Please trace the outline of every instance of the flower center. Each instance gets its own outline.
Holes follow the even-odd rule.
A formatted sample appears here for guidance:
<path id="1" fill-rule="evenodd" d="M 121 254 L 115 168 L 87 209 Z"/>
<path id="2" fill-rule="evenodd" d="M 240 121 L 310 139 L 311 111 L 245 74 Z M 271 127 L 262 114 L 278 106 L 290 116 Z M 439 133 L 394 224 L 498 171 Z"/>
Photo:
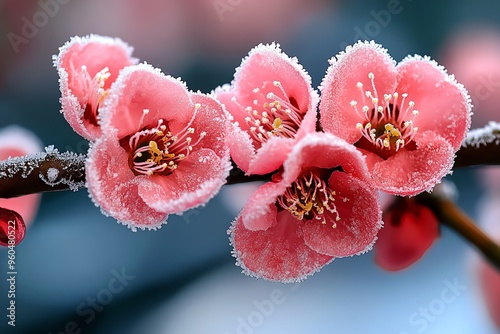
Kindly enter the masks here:
<path id="1" fill-rule="evenodd" d="M 380 99 L 377 92 L 374 81 L 375 76 L 372 72 L 367 75 L 371 81 L 372 90 L 364 90 L 361 82 L 356 83 L 361 95 L 362 107 L 360 112 L 358 105 L 358 101 L 354 100 L 350 103 L 354 110 L 365 119 L 362 123 L 357 123 L 356 127 L 359 129 L 363 137 L 355 145 L 361 148 L 373 151 L 385 160 L 398 151 L 412 142 L 418 128 L 414 126 L 415 119 L 419 112 L 415 107 L 414 101 L 410 101 L 406 103 L 408 97 L 408 93 L 401 94 L 401 99 L 398 91 L 391 94 L 384 94 L 384 98 Z"/>
<path id="2" fill-rule="evenodd" d="M 320 220 L 322 224 L 326 224 L 326 219 L 325 214 L 330 213 L 335 214 L 335 221 L 331 227 L 336 228 L 336 222 L 341 220 L 335 204 L 335 198 L 336 192 L 329 187 L 316 173 L 310 171 L 300 177 L 287 188 L 284 194 L 278 197 L 278 203 L 292 214 L 299 220 Z"/>
<path id="3" fill-rule="evenodd" d="M 191 122 L 183 129 L 176 134 L 172 134 L 169 130 L 163 119 L 160 119 L 156 127 L 144 129 L 136 133 L 128 139 L 128 143 L 130 150 L 129 166 L 136 175 L 151 175 L 155 174 L 168 175 L 178 168 L 180 162 L 187 158 L 194 148 L 206 134 L 206 132 L 196 133 L 195 128 L 190 126 Z M 144 116 L 148 113 L 149 109 L 144 109 Z M 195 108 L 199 108 L 198 104 Z M 198 139 L 194 140 L 195 136 Z"/>
<path id="4" fill-rule="evenodd" d="M 92 78 L 88 72 L 86 66 L 82 64 L 81 71 L 81 81 L 83 92 L 87 94 L 84 99 L 83 103 L 85 107 L 84 114 L 84 118 L 88 120 L 92 125 L 98 126 L 98 122 L 97 120 L 99 107 L 102 103 L 108 94 L 108 90 L 105 90 L 104 88 L 106 80 L 110 77 L 110 73 L 108 67 L 106 67 L 100 71 Z"/>
<path id="5" fill-rule="evenodd" d="M 270 82 L 265 82 L 261 88 L 253 88 L 252 93 L 253 99 L 252 104 L 245 107 L 239 104 L 238 105 L 246 111 L 248 115 L 245 119 L 246 124 L 249 128 L 249 133 L 257 144 L 261 145 L 274 136 L 293 138 L 297 132 L 304 117 L 304 113 L 300 110 L 296 100 L 293 96 L 288 96 L 282 85 L 279 81 L 273 81 L 272 84 L 274 92 L 268 89 Z M 231 101 L 238 103 L 235 96 Z"/>

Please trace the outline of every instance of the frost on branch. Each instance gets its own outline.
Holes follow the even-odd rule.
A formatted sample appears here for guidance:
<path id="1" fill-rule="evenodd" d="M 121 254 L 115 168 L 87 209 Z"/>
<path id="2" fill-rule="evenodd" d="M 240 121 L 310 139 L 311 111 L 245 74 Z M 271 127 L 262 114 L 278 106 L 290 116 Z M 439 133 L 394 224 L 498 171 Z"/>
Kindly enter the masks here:
<path id="1" fill-rule="evenodd" d="M 483 128 L 475 129 L 471 130 L 462 144 L 462 147 L 474 147 L 478 148 L 482 145 L 486 146 L 491 144 L 494 145 L 500 145 L 500 123 L 492 121 L 490 121 L 488 125 Z"/>
<path id="2" fill-rule="evenodd" d="M 85 175 L 84 164 L 86 156 L 68 152 L 61 153 L 52 146 L 47 146 L 43 152 L 28 155 L 21 157 L 9 158 L 0 162 L 0 197 L 5 198 L 10 198 L 37 192 L 72 189 L 74 192 L 85 185 Z"/>
<path id="3" fill-rule="evenodd" d="M 491 121 L 488 125 L 482 128 L 470 130 L 462 145 L 461 149 L 457 153 L 457 157 L 455 161 L 455 167 L 462 167 L 476 165 L 500 165 L 500 156 L 499 152 L 500 146 L 500 123 Z"/>

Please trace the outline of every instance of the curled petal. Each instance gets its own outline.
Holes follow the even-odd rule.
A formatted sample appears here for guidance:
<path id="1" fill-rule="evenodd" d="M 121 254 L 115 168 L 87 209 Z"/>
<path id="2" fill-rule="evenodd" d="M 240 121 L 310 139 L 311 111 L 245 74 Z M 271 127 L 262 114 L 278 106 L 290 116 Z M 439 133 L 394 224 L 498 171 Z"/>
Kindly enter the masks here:
<path id="1" fill-rule="evenodd" d="M 285 138 L 273 137 L 268 140 L 266 144 L 257 151 L 250 163 L 246 175 L 259 174 L 266 174 L 277 170 L 281 166 L 288 156 L 296 140 L 289 138 Z"/>
<path id="2" fill-rule="evenodd" d="M 62 114 L 75 131 L 86 139 L 95 140 L 100 136 L 101 132 L 98 122 L 100 117 L 99 110 L 107 96 L 111 84 L 117 79 L 118 75 L 123 68 L 138 63 L 137 59 L 131 56 L 133 49 L 120 39 L 94 35 L 82 37 L 74 37 L 60 48 L 59 54 L 53 57 L 55 66 L 58 70 L 61 95 Z"/>
<path id="3" fill-rule="evenodd" d="M 241 130 L 239 126 L 233 123 L 229 127 L 229 131 L 228 136 L 231 140 L 228 140 L 228 145 L 232 159 L 241 170 L 245 171 L 249 171 L 251 161 L 253 161 L 256 154 L 253 146 L 252 141 L 249 135 L 246 131 Z"/>
<path id="4" fill-rule="evenodd" d="M 275 203 L 277 197 L 283 193 L 286 187 L 282 183 L 268 182 L 258 188 L 253 195 L 249 198 L 242 211 L 240 219 L 245 228 L 253 231 L 260 230 L 265 230 L 276 223 L 276 217 L 277 211 Z"/>
<path id="5" fill-rule="evenodd" d="M 295 143 L 304 136 L 314 131 L 316 124 L 316 113 L 310 112 L 305 115 L 301 125 L 301 128 L 296 138 L 285 138 L 276 136 L 269 139 L 266 144 L 261 147 L 250 162 L 248 169 L 247 174 L 265 174 L 278 169 L 284 162 L 287 158 Z"/>
<path id="6" fill-rule="evenodd" d="M 356 148 L 340 138 L 329 133 L 313 133 L 307 135 L 295 145 L 287 160 L 284 165 L 284 169 L 283 178 L 285 182 L 290 183 L 297 178 L 302 171 L 308 168 L 315 167 L 326 169 L 336 168 L 341 166 L 343 171 L 370 184 L 366 164 L 362 155 Z"/>

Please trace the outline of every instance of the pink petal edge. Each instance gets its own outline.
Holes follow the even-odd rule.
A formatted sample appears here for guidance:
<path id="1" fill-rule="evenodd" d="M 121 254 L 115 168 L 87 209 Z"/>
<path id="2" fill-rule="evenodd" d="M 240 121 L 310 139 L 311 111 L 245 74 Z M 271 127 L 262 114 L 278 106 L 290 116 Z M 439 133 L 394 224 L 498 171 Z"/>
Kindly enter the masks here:
<path id="1" fill-rule="evenodd" d="M 161 70 L 145 63 L 124 68 L 119 77 L 112 85 L 110 97 L 106 99 L 101 112 L 101 126 L 104 132 L 110 129 L 118 129 L 116 137 L 121 138 L 136 132 L 146 126 L 156 126 L 158 120 L 162 118 L 169 122 L 172 132 L 176 132 L 177 124 L 185 125 L 191 118 L 194 112 L 194 105 L 190 99 L 188 89 L 183 81 L 163 74 Z M 145 109 L 149 111 L 146 115 L 143 114 Z"/>
<path id="2" fill-rule="evenodd" d="M 333 168 L 338 166 L 342 166 L 345 172 L 365 182 L 370 186 L 371 182 L 368 176 L 368 170 L 363 156 L 355 147 L 344 140 L 330 133 L 324 132 L 316 132 L 307 135 L 295 145 L 289 155 L 289 159 L 284 164 L 284 169 L 283 178 L 289 186 L 298 177 L 304 167 L 312 166 L 323 168 Z M 335 155 L 335 159 L 331 158 Z"/>
<path id="3" fill-rule="evenodd" d="M 408 56 L 399 63 L 396 68 L 401 78 L 398 84 L 398 90 L 407 92 L 409 98 L 416 101 L 415 108 L 421 111 L 414 122 L 418 125 L 420 131 L 432 130 L 450 142 L 456 151 L 460 148 L 461 144 L 471 125 L 472 107 L 472 101 L 470 95 L 463 85 L 456 80 L 454 76 L 447 73 L 446 69 L 428 56 L 423 56 L 415 55 L 413 56 Z M 432 109 L 423 111 L 422 107 Z M 421 74 L 426 70 L 426 75 Z M 434 75 L 429 71 L 435 71 Z M 400 89 L 401 86 L 405 87 Z"/>
<path id="4" fill-rule="evenodd" d="M 307 87 L 308 95 L 311 99 L 307 109 L 309 110 L 316 105 L 319 100 L 319 97 L 317 93 L 312 87 L 312 80 L 310 76 L 304 68 L 298 61 L 297 57 L 290 57 L 282 51 L 278 43 L 264 44 L 262 43 L 252 49 L 249 53 L 242 61 L 240 66 L 235 71 L 234 78 L 230 85 L 230 86 L 239 88 L 239 80 L 245 71 L 248 64 L 254 56 L 261 55 L 268 56 L 274 58 L 268 63 L 274 66 L 281 65 L 288 67 L 288 66 L 292 66 L 292 67 L 304 82 L 304 87 Z M 256 88 L 249 86 L 249 90 Z M 248 82 L 244 82 L 241 84 L 245 84 Z M 258 65 L 263 66 L 263 63 Z"/>
<path id="5" fill-rule="evenodd" d="M 266 230 L 271 226 L 276 223 L 276 219 L 277 209 L 275 203 L 278 196 L 283 194 L 286 188 L 287 187 L 280 182 L 267 182 L 258 188 L 249 199 L 243 208 L 240 215 L 241 216 L 241 220 L 245 228 L 253 231 L 260 230 Z"/>
<path id="6" fill-rule="evenodd" d="M 198 149 L 191 154 L 179 167 L 175 172 L 168 176 L 164 176 L 144 177 L 138 186 L 138 192 L 143 201 L 150 207 L 159 212 L 170 214 L 174 213 L 179 214 L 189 209 L 204 205 L 217 194 L 220 189 L 225 183 L 231 167 L 229 160 L 220 158 L 211 150 L 207 149 Z"/>
<path id="7" fill-rule="evenodd" d="M 413 151 L 408 151 L 404 149 L 388 159 L 375 164 L 370 168 L 373 182 L 378 189 L 390 194 L 405 196 L 411 196 L 419 194 L 423 191 L 432 189 L 436 184 L 440 183 L 442 178 L 451 172 L 454 161 L 454 149 L 448 141 L 432 132 L 429 131 L 415 139 L 417 145 L 417 149 Z"/>
<path id="8" fill-rule="evenodd" d="M 320 86 L 321 100 L 319 107 L 321 118 L 321 123 L 324 130 L 332 133 L 346 140 L 350 143 L 355 143 L 362 135 L 355 125 L 362 120 L 362 116 L 357 114 L 350 104 L 352 100 L 360 101 L 360 91 L 356 86 L 357 82 L 362 82 L 365 87 L 371 90 L 371 82 L 367 76 L 371 71 L 375 76 L 375 82 L 379 96 L 393 92 L 396 87 L 397 81 L 396 63 L 388 53 L 386 49 L 372 41 L 359 41 L 352 46 L 348 46 L 346 50 L 333 57 L 329 61 L 329 66 Z"/>
<path id="9" fill-rule="evenodd" d="M 257 278 L 262 278 L 268 281 L 274 282 L 289 283 L 299 282 L 319 271 L 322 267 L 331 263 L 335 258 L 317 253 L 305 245 L 301 239 L 300 232 L 297 226 L 293 221 L 287 222 L 283 222 L 286 229 L 281 228 L 279 231 L 275 231 L 273 227 L 264 231 L 250 231 L 244 227 L 239 216 L 233 221 L 231 226 L 227 231 L 230 238 L 230 244 L 233 248 L 232 254 L 236 261 L 236 265 L 242 268 L 242 271 L 245 275 Z M 245 245 L 240 243 L 244 240 L 251 243 L 247 245 L 256 249 L 247 251 L 240 250 Z M 275 242 L 277 232 L 281 234 L 287 234 L 288 236 L 280 238 Z M 286 212 L 281 212 L 282 215 L 288 215 L 290 220 L 297 220 Z M 287 263 L 283 259 L 293 259 Z M 299 242 L 293 245 L 293 241 Z M 255 266 L 255 270 L 250 268 Z"/>
<path id="10" fill-rule="evenodd" d="M 309 110 L 304 117 L 298 132 L 295 138 L 274 137 L 267 141 L 267 143 L 260 148 L 250 162 L 247 175 L 256 174 L 265 174 L 270 173 L 278 169 L 284 163 L 295 144 L 308 134 L 315 133 L 316 123 L 316 109 L 312 110 Z"/>
<path id="11" fill-rule="evenodd" d="M 277 170 L 283 165 L 293 147 L 295 140 L 291 138 L 275 137 L 271 137 L 261 148 L 257 150 L 253 158 L 250 162 L 246 175 L 250 175 L 254 174 L 261 175 L 267 174 Z"/>

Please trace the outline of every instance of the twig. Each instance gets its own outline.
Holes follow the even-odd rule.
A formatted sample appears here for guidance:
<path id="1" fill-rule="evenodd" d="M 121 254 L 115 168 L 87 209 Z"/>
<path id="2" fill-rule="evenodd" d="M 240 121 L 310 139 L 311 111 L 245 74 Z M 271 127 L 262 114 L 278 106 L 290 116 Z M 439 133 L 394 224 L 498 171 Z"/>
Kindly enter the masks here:
<path id="1" fill-rule="evenodd" d="M 76 190 L 85 185 L 85 156 L 69 152 L 60 153 L 52 147 L 48 147 L 46 152 L 0 161 L 0 198 L 9 198 L 34 193 L 61 190 Z M 488 164 L 493 165 L 500 165 L 500 123 L 491 122 L 488 126 L 481 129 L 471 130 L 461 148 L 457 153 L 454 168 Z M 271 179 L 271 174 L 247 176 L 235 166 L 227 179 L 227 184 L 234 184 L 255 181 L 266 181 Z"/>
<path id="2" fill-rule="evenodd" d="M 0 162 L 0 198 L 8 198 L 20 196 L 28 194 L 61 190 L 71 190 L 75 191 L 84 186 L 85 182 L 85 171 L 84 166 L 85 160 L 85 156 L 69 152 L 60 153 L 51 146 L 46 148 L 46 152 L 33 154 L 22 157 L 14 157 Z"/>
<path id="3" fill-rule="evenodd" d="M 500 246 L 478 227 L 470 217 L 466 214 L 451 200 L 435 194 L 423 193 L 416 197 L 419 202 L 428 206 L 433 212 L 441 223 L 448 226 L 472 244 L 500 271 Z"/>
<path id="4" fill-rule="evenodd" d="M 500 123 L 490 122 L 486 127 L 469 131 L 467 136 L 462 145 L 461 149 L 457 152 L 457 156 L 455 160 L 454 168 L 478 165 L 500 165 Z"/>

